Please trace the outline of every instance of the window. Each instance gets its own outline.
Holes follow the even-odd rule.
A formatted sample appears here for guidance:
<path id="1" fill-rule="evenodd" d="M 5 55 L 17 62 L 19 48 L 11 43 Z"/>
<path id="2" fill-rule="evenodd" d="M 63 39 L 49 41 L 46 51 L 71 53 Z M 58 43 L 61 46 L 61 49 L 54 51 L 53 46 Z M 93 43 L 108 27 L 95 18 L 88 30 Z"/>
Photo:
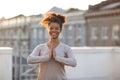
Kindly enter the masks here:
<path id="1" fill-rule="evenodd" d="M 97 31 L 98 33 L 97 27 L 92 27 L 91 30 L 92 28 L 91 33 L 91 38 L 94 39 L 94 40 L 98 38 L 98 34 Z"/>
<path id="2" fill-rule="evenodd" d="M 69 25 L 71 26 L 68 27 L 69 31 L 71 31 L 73 26 Z"/>
<path id="3" fill-rule="evenodd" d="M 67 35 L 70 40 L 74 38 L 74 32 L 73 28 L 74 26 L 73 25 L 69 25 L 68 28 L 68 35 Z"/>
<path id="4" fill-rule="evenodd" d="M 80 41 L 80 40 L 82 37 L 82 30 L 81 26 L 76 26 L 76 40 L 79 41 Z"/>
<path id="5" fill-rule="evenodd" d="M 37 37 L 37 29 L 35 29 L 37 28 L 33 29 L 33 39 L 36 39 Z"/>
<path id="6" fill-rule="evenodd" d="M 49 36 L 47 30 L 45 30 L 44 34 L 45 32 L 45 41 L 49 40 Z M 44 29 L 45 29 L 45 28 L 44 27 Z"/>
<path id="7" fill-rule="evenodd" d="M 43 30 L 42 29 L 38 29 L 38 37 L 39 39 L 43 39 Z"/>
<path id="8" fill-rule="evenodd" d="M 119 34 L 120 30 L 119 29 L 119 25 L 114 25 L 112 31 L 112 38 L 115 39 L 119 39 Z"/>
<path id="9" fill-rule="evenodd" d="M 75 35 L 74 37 L 75 33 L 74 32 L 75 29 L 74 26 L 75 28 L 74 24 L 70 24 L 72 25 L 68 25 L 67 36 L 66 34 L 67 38 L 68 41 L 66 42 L 70 45 L 74 45 L 74 41 Z"/>
<path id="10" fill-rule="evenodd" d="M 102 27 L 102 39 L 108 39 L 108 27 L 104 27 L 106 26 Z"/>

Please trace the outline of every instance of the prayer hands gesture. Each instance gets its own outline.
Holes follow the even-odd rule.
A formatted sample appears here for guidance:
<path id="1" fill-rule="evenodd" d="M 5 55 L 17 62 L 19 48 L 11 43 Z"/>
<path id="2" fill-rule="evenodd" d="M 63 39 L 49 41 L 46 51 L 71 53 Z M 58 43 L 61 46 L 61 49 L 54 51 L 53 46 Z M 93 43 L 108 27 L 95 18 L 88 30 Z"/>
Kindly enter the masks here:
<path id="1" fill-rule="evenodd" d="M 55 46 L 56 48 L 55 43 L 50 43 L 52 44 L 48 44 L 50 50 L 49 57 L 51 58 L 55 58 L 56 57 Z"/>

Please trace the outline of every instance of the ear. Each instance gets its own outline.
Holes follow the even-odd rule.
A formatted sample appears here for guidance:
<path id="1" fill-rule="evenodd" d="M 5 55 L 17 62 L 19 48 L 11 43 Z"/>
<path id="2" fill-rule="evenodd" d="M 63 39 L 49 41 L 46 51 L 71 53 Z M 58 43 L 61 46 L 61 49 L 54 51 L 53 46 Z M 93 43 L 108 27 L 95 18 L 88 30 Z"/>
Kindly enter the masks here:
<path id="1" fill-rule="evenodd" d="M 46 30 L 49 31 L 49 27 L 47 25 Z"/>
<path id="2" fill-rule="evenodd" d="M 62 30 L 62 28 L 60 31 L 61 34 Z"/>

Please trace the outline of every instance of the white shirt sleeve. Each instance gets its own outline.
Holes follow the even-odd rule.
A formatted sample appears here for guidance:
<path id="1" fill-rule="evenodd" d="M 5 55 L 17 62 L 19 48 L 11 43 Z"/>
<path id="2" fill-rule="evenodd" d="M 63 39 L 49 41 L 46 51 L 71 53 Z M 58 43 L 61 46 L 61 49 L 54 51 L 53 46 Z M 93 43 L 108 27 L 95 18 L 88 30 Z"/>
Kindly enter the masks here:
<path id="1" fill-rule="evenodd" d="M 77 63 L 76 64 L 76 60 L 72 52 L 72 49 L 71 48 L 67 46 L 66 48 L 65 46 L 65 53 L 67 56 L 68 57 L 64 57 L 56 56 L 55 59 L 57 61 L 69 66 L 75 67 Z"/>
<path id="2" fill-rule="evenodd" d="M 29 64 L 33 64 L 43 62 L 45 62 L 49 60 L 49 55 L 41 56 L 40 55 L 40 51 L 42 47 L 42 45 L 39 45 L 35 47 L 32 53 L 28 56 L 27 61 Z"/>

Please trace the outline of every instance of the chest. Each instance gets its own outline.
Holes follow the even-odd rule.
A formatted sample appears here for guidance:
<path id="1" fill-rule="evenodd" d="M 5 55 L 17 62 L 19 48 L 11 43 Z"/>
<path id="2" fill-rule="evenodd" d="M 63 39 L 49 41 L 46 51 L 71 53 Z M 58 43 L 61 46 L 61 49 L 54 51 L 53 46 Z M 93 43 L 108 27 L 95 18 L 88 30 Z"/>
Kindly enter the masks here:
<path id="1" fill-rule="evenodd" d="M 55 52 L 57 56 L 65 57 L 66 56 L 66 52 L 64 48 L 65 47 L 57 47 L 56 49 L 55 47 Z M 43 47 L 40 51 L 40 55 L 44 55 L 42 56 L 50 54 L 50 49 L 46 47 Z"/>

